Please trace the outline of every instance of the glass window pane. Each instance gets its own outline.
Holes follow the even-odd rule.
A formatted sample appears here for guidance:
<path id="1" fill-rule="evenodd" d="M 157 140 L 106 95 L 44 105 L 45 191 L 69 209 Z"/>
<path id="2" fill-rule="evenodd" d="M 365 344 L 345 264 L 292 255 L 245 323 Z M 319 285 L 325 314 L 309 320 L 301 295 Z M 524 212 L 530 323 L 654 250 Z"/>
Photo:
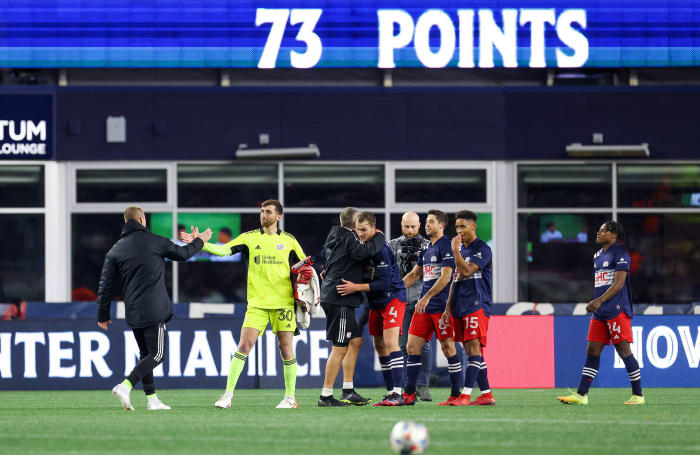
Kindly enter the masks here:
<path id="1" fill-rule="evenodd" d="M 644 165 L 620 164 L 618 168 L 618 203 L 620 207 L 700 207 L 700 164 L 689 164 L 667 165 L 662 164 Z"/>
<path id="2" fill-rule="evenodd" d="M 619 220 L 623 227 L 626 237 L 625 245 L 630 255 L 630 276 L 634 302 L 654 304 L 700 302 L 700 214 L 619 214 Z"/>
<path id="3" fill-rule="evenodd" d="M 488 212 L 476 212 L 477 218 L 477 235 L 492 247 L 492 215 Z M 391 213 L 391 238 L 393 239 L 402 236 L 401 220 L 403 215 L 402 213 Z M 456 235 L 454 213 L 448 213 L 448 223 L 444 232 L 450 239 Z M 419 219 L 421 224 L 420 235 L 426 237 L 424 226 L 427 213 L 419 213 Z"/>
<path id="4" fill-rule="evenodd" d="M 44 207 L 44 166 L 38 165 L 2 165 L 0 168 L 0 207 L 5 207 L 9 208 L 18 207 Z"/>
<path id="5" fill-rule="evenodd" d="M 395 175 L 396 182 L 395 189 L 397 203 L 410 202 L 463 202 L 486 203 L 486 169 L 397 169 Z"/>
<path id="6" fill-rule="evenodd" d="M 94 300 L 97 296 L 99 282 L 105 255 L 119 239 L 124 223 L 123 213 L 104 213 L 100 214 L 72 214 L 72 295 L 81 296 L 79 300 Z M 168 237 L 172 229 L 172 213 L 151 213 L 146 212 L 147 225 L 152 232 Z M 165 273 L 166 287 L 172 298 L 172 265 L 168 260 L 165 265 Z M 119 287 L 116 295 L 114 297 L 116 301 L 122 298 Z"/>
<path id="7" fill-rule="evenodd" d="M 178 203 L 180 207 L 255 207 L 267 199 L 279 199 L 278 192 L 278 168 L 277 164 L 235 163 L 233 164 L 184 164 L 178 165 Z"/>
<path id="8" fill-rule="evenodd" d="M 316 257 L 318 261 L 322 262 L 323 249 L 323 245 L 330 230 L 334 226 L 339 225 L 339 213 L 318 213 L 316 214 L 289 214 L 285 215 L 285 230 L 295 236 L 305 253 Z M 383 230 L 385 225 L 385 218 L 384 213 L 379 213 L 375 212 L 374 214 L 377 220 L 377 225 L 378 229 Z"/>
<path id="9" fill-rule="evenodd" d="M 384 178 L 384 165 L 337 165 L 315 164 L 284 164 L 285 204 L 291 207 L 344 207 L 348 206 L 365 207 L 384 207 L 385 203 Z"/>
<path id="10" fill-rule="evenodd" d="M 167 171 L 162 169 L 79 169 L 76 172 L 76 190 L 78 203 L 104 202 L 108 203 L 121 202 L 167 202 Z"/>
<path id="11" fill-rule="evenodd" d="M 43 301 L 45 297 L 45 237 L 44 214 L 0 214 L 0 231 L 6 239 L 12 239 L 3 243 L 3 252 L 0 256 L 0 302 L 7 303 L 18 303 L 22 301 Z"/>
<path id="12" fill-rule="evenodd" d="M 179 301 L 207 303 L 240 302 L 246 302 L 247 258 L 240 254 L 221 257 L 200 252 L 188 261 L 179 263 L 178 271 Z M 226 243 L 241 233 L 260 228 L 259 214 L 217 213 L 179 213 L 178 218 L 178 231 L 184 229 L 189 231 L 191 225 L 198 226 L 202 230 L 210 227 L 213 232 L 211 243 Z"/>
<path id="13" fill-rule="evenodd" d="M 518 206 L 535 208 L 544 207 L 612 207 L 611 164 L 585 164 L 583 165 L 518 165 Z"/>
<path id="14" fill-rule="evenodd" d="M 604 222 L 611 219 L 611 214 L 518 214 L 518 276 L 518 301 L 562 303 L 589 302 L 593 295 L 593 256 L 599 248 L 595 243 L 595 233 Z"/>

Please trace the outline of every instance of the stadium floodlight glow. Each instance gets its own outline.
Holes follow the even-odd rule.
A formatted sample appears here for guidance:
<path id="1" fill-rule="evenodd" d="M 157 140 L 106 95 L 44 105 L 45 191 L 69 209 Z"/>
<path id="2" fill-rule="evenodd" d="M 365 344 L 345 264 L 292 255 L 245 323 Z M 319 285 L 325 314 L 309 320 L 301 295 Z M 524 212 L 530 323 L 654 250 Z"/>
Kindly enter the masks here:
<path id="1" fill-rule="evenodd" d="M 566 152 L 570 157 L 581 158 L 620 157 L 625 157 L 634 158 L 643 157 L 645 158 L 650 156 L 649 146 L 648 142 L 637 145 L 583 145 L 580 143 L 573 143 L 566 146 Z"/>
<path id="2" fill-rule="evenodd" d="M 255 160 L 276 159 L 305 159 L 320 158 L 320 152 L 318 148 L 315 144 L 310 144 L 306 147 L 278 148 L 248 149 L 246 144 L 241 144 L 240 143 L 235 155 L 237 159 L 251 159 Z"/>

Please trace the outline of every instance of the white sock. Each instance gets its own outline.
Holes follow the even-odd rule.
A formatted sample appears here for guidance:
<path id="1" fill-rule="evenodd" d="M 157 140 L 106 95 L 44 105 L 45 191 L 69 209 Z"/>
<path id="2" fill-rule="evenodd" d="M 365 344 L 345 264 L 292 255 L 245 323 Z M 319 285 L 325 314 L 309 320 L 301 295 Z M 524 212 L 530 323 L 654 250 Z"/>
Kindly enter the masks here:
<path id="1" fill-rule="evenodd" d="M 472 389 L 473 388 L 465 387 L 464 387 L 462 391 L 462 394 L 471 395 Z"/>
<path id="2" fill-rule="evenodd" d="M 355 388 L 353 386 L 353 382 L 351 381 L 349 382 L 343 382 L 343 387 L 342 385 L 343 390 L 351 389 Z"/>
<path id="3" fill-rule="evenodd" d="M 484 395 L 490 393 L 490 389 L 486 389 L 486 390 L 481 391 L 481 395 Z"/>
<path id="4" fill-rule="evenodd" d="M 394 387 L 392 391 L 392 393 L 395 393 L 401 395 L 402 392 L 401 387 Z"/>
<path id="5" fill-rule="evenodd" d="M 333 395 L 333 389 L 331 388 L 322 388 L 321 396 L 324 397 L 329 397 Z"/>

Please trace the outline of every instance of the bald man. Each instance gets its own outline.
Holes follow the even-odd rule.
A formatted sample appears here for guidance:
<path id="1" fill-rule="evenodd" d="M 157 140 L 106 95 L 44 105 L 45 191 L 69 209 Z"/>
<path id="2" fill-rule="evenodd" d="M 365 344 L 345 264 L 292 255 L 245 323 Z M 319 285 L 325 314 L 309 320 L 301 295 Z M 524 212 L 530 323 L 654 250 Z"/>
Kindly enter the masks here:
<path id="1" fill-rule="evenodd" d="M 420 219 L 418 214 L 414 212 L 407 212 L 403 214 L 401 222 L 402 236 L 390 241 L 391 249 L 394 254 L 402 276 L 403 277 L 411 271 L 416 263 L 421 249 L 426 247 L 431 243 L 419 234 L 420 228 Z M 415 306 L 421 295 L 422 280 L 417 280 L 407 291 L 407 302 L 399 344 L 404 356 L 404 386 L 406 381 L 405 372 L 405 360 L 407 356 L 406 347 L 409 327 L 415 310 Z M 430 343 L 424 343 L 421 353 L 422 358 L 421 369 L 418 380 L 416 392 L 421 401 L 433 401 L 429 389 L 429 382 L 431 371 L 431 352 Z"/>

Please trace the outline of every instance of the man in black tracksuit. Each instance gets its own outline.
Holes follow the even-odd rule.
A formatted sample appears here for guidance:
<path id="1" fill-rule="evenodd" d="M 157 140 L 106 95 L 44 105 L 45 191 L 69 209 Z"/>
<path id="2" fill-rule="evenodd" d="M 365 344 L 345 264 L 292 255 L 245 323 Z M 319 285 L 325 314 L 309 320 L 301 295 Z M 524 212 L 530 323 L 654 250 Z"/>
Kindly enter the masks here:
<path id="1" fill-rule="evenodd" d="M 369 401 L 358 402 L 343 396 L 344 403 L 333 397 L 333 386 L 351 340 L 362 336 L 362 331 L 355 318 L 355 309 L 361 305 L 362 301 L 360 292 L 341 296 L 335 287 L 342 284 L 344 279 L 356 283 L 362 282 L 365 269 L 365 262 L 383 248 L 385 243 L 385 236 L 378 232 L 370 243 L 363 244 L 353 230 L 357 209 L 348 207 L 340 213 L 341 226 L 334 226 L 328 235 L 324 247 L 324 254 L 326 258 L 325 275 L 321 287 L 321 305 L 326 315 L 327 332 L 326 338 L 334 344 L 326 364 L 324 384 L 318 406 L 340 406 L 352 404 L 365 404 Z"/>
<path id="2" fill-rule="evenodd" d="M 130 400 L 130 389 L 141 380 L 148 399 L 148 410 L 165 410 L 170 409 L 156 397 L 152 371 L 163 361 L 166 345 L 165 323 L 173 317 L 173 305 L 166 288 L 164 277 L 164 258 L 179 261 L 185 261 L 202 249 L 204 243 L 210 239 L 212 232 L 208 229 L 203 233 L 193 230 L 195 237 L 192 242 L 184 246 L 178 246 L 166 238 L 150 233 L 146 228 L 145 214 L 140 207 L 129 207 L 124 214 L 125 223 L 119 240 L 106 255 L 99 284 L 97 317 L 99 326 L 106 331 L 110 318 L 111 300 L 115 293 L 116 283 L 121 282 L 121 294 L 124 298 L 126 322 L 132 329 L 140 351 L 140 361 L 125 380 L 112 389 L 113 394 L 119 399 L 126 410 L 134 410 Z"/>

